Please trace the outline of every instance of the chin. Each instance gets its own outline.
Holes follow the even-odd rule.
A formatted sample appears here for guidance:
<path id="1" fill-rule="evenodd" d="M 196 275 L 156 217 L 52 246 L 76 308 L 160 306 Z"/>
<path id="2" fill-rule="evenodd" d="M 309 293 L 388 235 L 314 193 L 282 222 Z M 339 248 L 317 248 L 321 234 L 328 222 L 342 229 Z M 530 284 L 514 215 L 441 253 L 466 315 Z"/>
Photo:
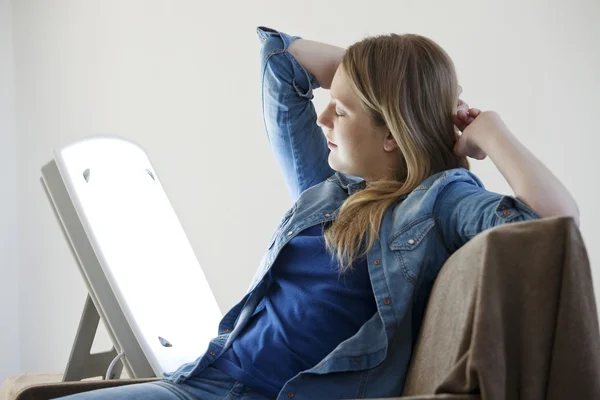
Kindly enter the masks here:
<path id="1" fill-rule="evenodd" d="M 331 152 L 328 159 L 328 163 L 332 170 L 339 172 L 343 172 L 343 168 L 336 162 L 333 160 L 332 159 Z"/>
<path id="2" fill-rule="evenodd" d="M 338 172 L 347 175 L 351 175 L 353 174 L 349 174 L 345 169 L 338 166 L 334 164 L 330 163 L 329 164 L 329 165 L 333 171 Z"/>
<path id="3" fill-rule="evenodd" d="M 338 159 L 330 153 L 329 155 L 328 162 L 329 165 L 334 171 L 342 173 L 346 175 L 357 176 L 355 173 L 341 163 L 340 163 Z"/>

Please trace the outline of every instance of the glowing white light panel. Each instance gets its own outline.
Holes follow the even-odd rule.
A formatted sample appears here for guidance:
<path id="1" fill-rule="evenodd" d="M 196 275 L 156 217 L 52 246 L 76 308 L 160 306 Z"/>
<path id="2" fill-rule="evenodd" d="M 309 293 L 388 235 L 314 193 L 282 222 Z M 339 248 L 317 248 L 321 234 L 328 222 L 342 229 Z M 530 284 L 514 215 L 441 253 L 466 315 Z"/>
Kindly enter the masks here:
<path id="1" fill-rule="evenodd" d="M 95 137 L 75 143 L 55 152 L 55 159 L 75 208 L 115 296 L 154 372 L 160 377 L 161 373 L 175 370 L 183 363 L 195 360 L 205 352 L 210 339 L 216 336 L 222 315 L 215 298 L 184 231 L 146 154 L 138 145 L 117 137 Z"/>

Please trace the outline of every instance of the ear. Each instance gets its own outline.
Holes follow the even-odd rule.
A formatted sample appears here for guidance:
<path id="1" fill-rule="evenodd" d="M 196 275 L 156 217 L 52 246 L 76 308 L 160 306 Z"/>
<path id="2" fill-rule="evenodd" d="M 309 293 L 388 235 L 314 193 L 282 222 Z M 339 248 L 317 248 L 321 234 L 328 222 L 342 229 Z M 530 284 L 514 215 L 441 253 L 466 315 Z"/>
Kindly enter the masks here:
<path id="1" fill-rule="evenodd" d="M 394 151 L 399 148 L 398 144 L 393 136 L 389 130 L 388 133 L 384 140 L 384 150 L 389 152 Z"/>

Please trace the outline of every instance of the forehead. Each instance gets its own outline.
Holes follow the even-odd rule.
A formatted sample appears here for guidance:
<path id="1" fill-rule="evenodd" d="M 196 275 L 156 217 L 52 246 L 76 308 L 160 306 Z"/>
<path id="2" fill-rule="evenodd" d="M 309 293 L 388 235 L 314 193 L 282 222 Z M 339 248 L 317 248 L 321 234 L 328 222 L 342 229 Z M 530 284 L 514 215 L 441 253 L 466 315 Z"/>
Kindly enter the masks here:
<path id="1" fill-rule="evenodd" d="M 333 79 L 331 85 L 331 90 L 333 96 L 334 94 L 334 96 L 339 93 L 336 92 L 342 91 L 346 85 L 346 75 L 344 70 L 342 66 L 340 65 L 334 74 Z"/>
<path id="2" fill-rule="evenodd" d="M 347 82 L 347 78 L 345 72 L 340 64 L 334 75 L 330 89 L 330 95 L 335 101 L 347 106 L 352 106 L 354 102 L 353 95 Z"/>

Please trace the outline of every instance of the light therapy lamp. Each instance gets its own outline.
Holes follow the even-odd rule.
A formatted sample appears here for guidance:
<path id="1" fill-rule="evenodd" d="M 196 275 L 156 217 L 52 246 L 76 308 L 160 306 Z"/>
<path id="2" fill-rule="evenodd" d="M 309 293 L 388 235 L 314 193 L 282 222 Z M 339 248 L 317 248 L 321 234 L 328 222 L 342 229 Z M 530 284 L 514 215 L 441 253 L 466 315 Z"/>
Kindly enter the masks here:
<path id="1" fill-rule="evenodd" d="M 69 381 L 99 376 L 109 379 L 120 376 L 123 366 L 131 378 L 162 377 L 162 372 L 172 372 L 184 363 L 195 360 L 206 351 L 210 339 L 216 336 L 222 314 L 185 233 L 147 156 L 140 146 L 118 137 L 103 136 L 85 139 L 53 152 L 53 159 L 42 168 L 42 181 L 88 288 L 88 295 L 63 379 Z M 114 347 L 108 352 L 89 354 L 100 318 L 104 323 Z"/>

